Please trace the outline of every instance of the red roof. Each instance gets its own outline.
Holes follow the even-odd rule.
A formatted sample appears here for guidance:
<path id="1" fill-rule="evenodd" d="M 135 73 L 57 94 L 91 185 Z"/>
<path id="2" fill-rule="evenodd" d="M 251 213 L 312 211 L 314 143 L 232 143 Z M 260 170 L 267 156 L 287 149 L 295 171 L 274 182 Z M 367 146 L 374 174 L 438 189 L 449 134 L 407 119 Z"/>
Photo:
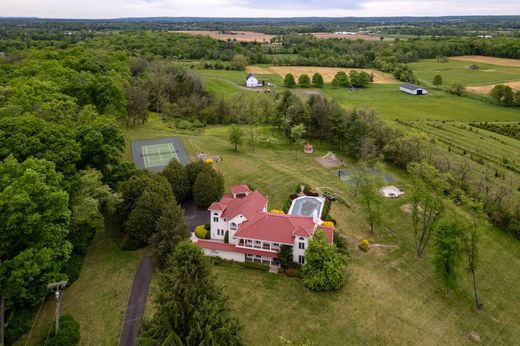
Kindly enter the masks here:
<path id="1" fill-rule="evenodd" d="M 319 226 L 319 230 L 324 231 L 327 235 L 327 239 L 329 243 L 329 244 L 333 244 L 334 229 L 336 228 L 332 227 L 324 226 Z"/>
<path id="2" fill-rule="evenodd" d="M 204 240 L 199 239 L 196 243 L 202 248 L 213 250 L 218 250 L 239 253 L 244 253 L 263 256 L 276 258 L 279 255 L 275 252 L 263 251 L 262 250 L 246 248 L 238 247 L 232 244 L 224 243 L 220 241 Z"/>
<path id="3" fill-rule="evenodd" d="M 312 144 L 311 144 L 308 143 L 303 146 L 306 148 L 313 148 Z"/>
<path id="4" fill-rule="evenodd" d="M 248 220 L 240 225 L 238 230 L 235 234 L 236 237 L 268 241 L 289 244 L 294 244 L 293 236 L 299 236 L 312 237 L 315 225 L 312 217 L 298 216 L 289 215 L 264 212 L 256 212 L 252 218 L 248 218 Z"/>
<path id="5" fill-rule="evenodd" d="M 234 198 L 230 195 L 225 195 L 219 202 L 215 202 L 207 209 L 212 210 L 216 210 L 223 211 L 222 217 L 230 219 L 240 214 L 244 215 L 248 220 L 252 217 L 255 212 L 263 210 L 269 200 L 260 193 L 261 192 L 255 191 L 242 198 Z"/>
<path id="6" fill-rule="evenodd" d="M 244 193 L 246 193 L 251 192 L 248 186 L 249 185 L 244 184 L 240 184 L 242 185 L 239 185 L 231 187 L 231 191 L 233 195 Z"/>

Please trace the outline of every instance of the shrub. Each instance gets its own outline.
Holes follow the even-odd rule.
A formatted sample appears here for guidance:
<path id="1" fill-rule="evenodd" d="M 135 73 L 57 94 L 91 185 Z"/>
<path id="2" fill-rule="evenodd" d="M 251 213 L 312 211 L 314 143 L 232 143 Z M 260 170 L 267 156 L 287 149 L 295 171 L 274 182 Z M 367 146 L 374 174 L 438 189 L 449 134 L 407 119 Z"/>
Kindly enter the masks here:
<path id="1" fill-rule="evenodd" d="M 364 239 L 359 242 L 359 248 L 364 251 L 367 252 L 369 249 L 369 243 L 367 239 Z"/>
<path id="2" fill-rule="evenodd" d="M 298 85 L 301 87 L 308 87 L 310 85 L 311 81 L 308 75 L 307 74 L 303 74 L 299 76 L 298 81 Z"/>
<path id="3" fill-rule="evenodd" d="M 285 212 L 281 210 L 275 209 L 270 210 L 271 213 L 280 214 L 285 214 Z"/>
<path id="4" fill-rule="evenodd" d="M 229 243 L 229 231 L 226 231 L 225 234 L 224 239 L 224 243 Z"/>
<path id="5" fill-rule="evenodd" d="M 336 225 L 333 222 L 329 221 L 323 221 L 321 225 L 325 227 L 333 227 Z"/>
<path id="6" fill-rule="evenodd" d="M 336 231 L 334 231 L 334 235 L 333 240 L 334 244 L 340 253 L 347 255 L 349 255 L 348 246 L 346 239 L 338 232 Z"/>
<path id="7" fill-rule="evenodd" d="M 210 231 L 211 226 L 209 225 L 211 224 L 205 224 L 204 226 L 206 230 Z"/>
<path id="8" fill-rule="evenodd" d="M 63 266 L 62 271 L 67 275 L 68 279 L 68 284 L 70 285 L 76 281 L 80 276 L 80 274 L 82 267 L 84 256 L 85 255 L 76 254 L 72 254 L 70 258 Z"/>
<path id="9" fill-rule="evenodd" d="M 7 309 L 5 312 L 6 323 L 5 328 L 5 337 L 6 345 L 10 345 L 15 343 L 19 339 L 31 328 L 31 324 L 33 316 L 33 311 L 29 308 L 18 308 L 13 311 Z"/>
<path id="10" fill-rule="evenodd" d="M 284 86 L 290 88 L 291 88 L 295 87 L 296 83 L 294 76 L 290 73 L 289 73 L 285 76 L 284 81 Z"/>
<path id="11" fill-rule="evenodd" d="M 288 268 L 293 261 L 293 254 L 291 246 L 283 244 L 280 248 L 278 252 L 278 257 L 280 266 L 285 269 Z"/>
<path id="12" fill-rule="evenodd" d="M 262 264 L 254 262 L 235 262 L 239 265 L 247 268 L 259 270 L 266 271 L 268 267 L 267 265 Z"/>
<path id="13" fill-rule="evenodd" d="M 291 194 L 290 194 L 289 198 L 292 200 L 296 199 L 298 196 L 297 194 L 293 193 Z"/>
<path id="14" fill-rule="evenodd" d="M 211 165 L 215 162 L 211 159 L 207 159 L 206 161 L 205 159 L 205 163 L 209 165 Z"/>
<path id="15" fill-rule="evenodd" d="M 285 274 L 290 277 L 300 277 L 300 270 L 297 268 L 290 266 L 285 270 Z"/>
<path id="16" fill-rule="evenodd" d="M 80 337 L 80 333 L 79 324 L 69 315 L 65 315 L 60 317 L 60 327 L 59 331 L 57 335 L 52 334 L 49 338 L 45 343 L 45 345 L 56 346 L 73 346 L 78 344 Z"/>
<path id="17" fill-rule="evenodd" d="M 200 239 L 206 239 L 207 235 L 209 232 L 205 227 L 204 225 L 200 225 L 196 227 L 194 232 L 196 236 Z"/>

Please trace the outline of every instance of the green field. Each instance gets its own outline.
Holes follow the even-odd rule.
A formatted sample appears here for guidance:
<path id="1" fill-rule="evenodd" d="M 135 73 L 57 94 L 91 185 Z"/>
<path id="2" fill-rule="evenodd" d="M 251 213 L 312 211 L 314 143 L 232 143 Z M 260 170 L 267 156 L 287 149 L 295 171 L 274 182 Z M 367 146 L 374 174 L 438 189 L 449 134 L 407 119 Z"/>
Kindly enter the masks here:
<path id="1" fill-rule="evenodd" d="M 369 88 L 356 92 L 348 90 L 326 88 L 322 90 L 324 94 L 334 99 L 344 107 L 359 106 L 368 106 L 376 109 L 388 120 L 400 119 L 405 120 L 441 120 L 464 121 L 520 121 L 520 112 L 515 109 L 498 106 L 466 97 L 458 97 L 445 92 L 432 90 L 427 96 L 414 96 L 400 92 L 397 85 L 372 84 Z"/>
<path id="2" fill-rule="evenodd" d="M 484 345 L 498 344 L 511 345 L 520 343 L 518 286 L 520 258 L 520 243 L 501 231 L 491 227 L 484 233 L 481 246 L 482 264 L 478 273 L 481 299 L 485 307 L 484 312 L 476 313 L 473 308 L 470 276 L 461 272 L 461 286 L 450 297 L 446 297 L 441 283 L 434 277 L 430 249 L 422 260 L 415 259 L 410 217 L 399 209 L 409 198 L 384 201 L 384 229 L 374 237 L 369 236 L 368 228 L 351 187 L 334 177 L 331 171 L 323 168 L 313 158 L 324 153 L 328 150 L 315 142 L 316 153 L 312 155 L 297 154 L 284 142 L 275 147 L 251 149 L 245 145 L 235 152 L 227 139 L 229 127 L 217 125 L 192 135 L 180 134 L 190 155 L 198 151 L 221 155 L 224 161 L 216 168 L 224 174 L 227 186 L 245 182 L 253 184 L 270 198 L 269 208 L 279 208 L 298 182 L 307 182 L 313 187 L 325 187 L 338 195 L 342 201 L 333 204 L 331 215 L 338 220 L 339 230 L 355 243 L 363 238 L 369 238 L 370 242 L 397 245 L 397 249 L 374 249 L 366 254 L 361 253 L 353 246 L 346 285 L 338 291 L 330 293 L 313 293 L 304 288 L 300 280 L 230 265 L 217 266 L 214 271 L 230 297 L 230 302 L 243 327 L 242 334 L 247 344 L 262 345 L 278 345 L 280 335 L 295 341 L 308 341 L 315 345 L 374 344 L 425 345 L 471 345 L 470 332 L 478 333 Z M 176 135 L 153 116 L 148 125 L 127 131 L 126 140 Z M 387 171 L 398 179 L 396 185 L 409 192 L 408 180 L 402 171 L 386 167 Z M 464 213 L 453 204 L 448 209 L 454 212 Z M 349 168 L 355 165 L 343 156 Z"/>
<path id="3" fill-rule="evenodd" d="M 427 84 L 431 84 L 435 75 L 441 75 L 445 86 L 449 86 L 455 81 L 459 81 L 466 85 L 474 85 L 493 84 L 516 80 L 520 80 L 520 68 L 516 67 L 503 66 L 480 63 L 474 63 L 467 61 L 450 60 L 446 63 L 440 63 L 435 59 L 430 59 L 408 64 L 419 79 Z M 473 64 L 480 66 L 480 70 L 472 70 L 467 67 Z"/>
<path id="4" fill-rule="evenodd" d="M 520 121 L 520 113 L 517 109 L 502 107 L 475 99 L 464 97 L 458 97 L 442 91 L 431 90 L 427 96 L 412 96 L 399 91 L 398 85 L 372 84 L 368 88 L 355 92 L 345 89 L 334 89 L 328 86 L 320 90 L 321 93 L 334 99 L 341 105 L 347 108 L 357 106 L 367 106 L 376 109 L 388 120 L 439 120 L 462 121 Z M 196 73 L 201 76 L 204 84 L 209 90 L 219 94 L 229 94 L 246 89 L 239 86 L 245 76 L 245 72 L 233 71 L 197 70 Z M 285 91 L 282 78 L 278 75 L 261 75 L 258 77 L 276 85 L 272 90 Z M 297 88 L 292 90 L 301 95 L 312 89 Z"/>

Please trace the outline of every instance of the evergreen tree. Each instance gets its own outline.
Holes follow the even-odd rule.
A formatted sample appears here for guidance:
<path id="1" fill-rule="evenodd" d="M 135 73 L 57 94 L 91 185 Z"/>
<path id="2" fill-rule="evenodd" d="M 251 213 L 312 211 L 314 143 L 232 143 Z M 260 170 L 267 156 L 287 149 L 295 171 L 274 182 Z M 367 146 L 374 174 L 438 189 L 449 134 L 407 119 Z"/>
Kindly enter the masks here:
<path id="1" fill-rule="evenodd" d="M 192 162 L 185 166 L 185 169 L 189 183 L 190 188 L 190 192 L 198 176 L 202 171 L 207 170 L 211 170 L 212 168 L 211 166 L 203 162 L 197 161 L 194 162 Z"/>
<path id="2" fill-rule="evenodd" d="M 324 81 L 322 75 L 318 73 L 314 73 L 312 79 L 312 83 L 315 87 L 320 88 L 322 88 L 324 84 Z"/>
<path id="3" fill-rule="evenodd" d="M 311 83 L 309 76 L 306 74 L 301 74 L 298 79 L 298 85 L 305 88 L 309 86 L 310 86 L 310 81 Z"/>
<path id="4" fill-rule="evenodd" d="M 294 76 L 290 73 L 287 73 L 284 79 L 284 86 L 288 88 L 292 88 L 295 87 L 296 83 Z"/>
<path id="5" fill-rule="evenodd" d="M 322 231 L 317 231 L 309 242 L 305 255 L 305 264 L 302 268 L 301 274 L 303 279 L 304 285 L 308 288 L 314 291 L 327 291 L 339 289 L 345 280 L 346 276 L 347 257 L 339 253 L 334 245 L 329 244 L 327 240 L 327 235 Z"/>
<path id="6" fill-rule="evenodd" d="M 155 227 L 156 229 L 150 240 L 151 247 L 156 253 L 162 266 L 165 264 L 167 259 L 174 251 L 177 244 L 183 240 L 189 237 L 190 233 L 185 222 L 183 209 L 175 203 L 169 203 L 157 221 Z"/>
<path id="7" fill-rule="evenodd" d="M 212 203 L 222 198 L 224 191 L 224 178 L 222 174 L 218 172 L 213 169 L 202 171 L 198 176 L 193 187 L 193 195 L 195 203 L 199 206 L 203 207 L 207 207 Z"/>
<path id="8" fill-rule="evenodd" d="M 170 184 L 173 193 L 177 203 L 181 203 L 189 194 L 190 188 L 190 184 L 186 170 L 178 160 L 172 159 L 160 174 L 166 178 Z"/>
<path id="9" fill-rule="evenodd" d="M 139 344 L 145 346 L 168 345 L 241 345 L 242 343 L 239 333 L 240 326 L 238 320 L 231 316 L 228 299 L 223 293 L 222 287 L 218 286 L 210 272 L 210 266 L 208 260 L 198 246 L 186 240 L 178 244 L 166 267 L 165 271 L 160 275 L 158 293 L 155 301 L 157 309 L 152 319 L 144 322 L 140 333 Z"/>

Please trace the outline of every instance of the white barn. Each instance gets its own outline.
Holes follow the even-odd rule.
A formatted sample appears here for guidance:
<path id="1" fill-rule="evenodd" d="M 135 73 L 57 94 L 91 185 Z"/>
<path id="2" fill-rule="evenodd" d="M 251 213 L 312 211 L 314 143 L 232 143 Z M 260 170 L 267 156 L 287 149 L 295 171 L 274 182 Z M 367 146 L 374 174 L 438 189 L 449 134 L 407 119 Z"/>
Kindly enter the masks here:
<path id="1" fill-rule="evenodd" d="M 251 73 L 247 75 L 246 80 L 246 87 L 250 87 L 252 88 L 257 87 L 261 87 L 264 85 L 258 81 L 254 74 Z"/>
<path id="2" fill-rule="evenodd" d="M 428 91 L 425 89 L 415 85 L 407 83 L 400 85 L 400 91 L 413 95 L 424 95 L 428 94 Z"/>

